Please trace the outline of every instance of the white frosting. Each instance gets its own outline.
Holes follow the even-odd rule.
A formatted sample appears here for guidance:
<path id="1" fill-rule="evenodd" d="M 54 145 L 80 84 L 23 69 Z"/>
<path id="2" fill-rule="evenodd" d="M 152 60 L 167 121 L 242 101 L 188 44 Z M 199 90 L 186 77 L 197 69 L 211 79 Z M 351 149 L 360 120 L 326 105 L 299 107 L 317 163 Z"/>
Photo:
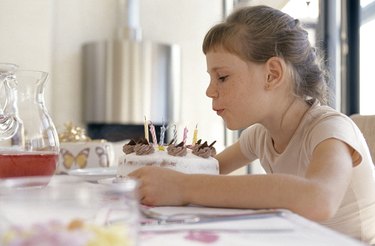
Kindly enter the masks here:
<path id="1" fill-rule="evenodd" d="M 164 167 L 172 169 L 181 172 L 191 174 L 219 174 L 219 170 L 218 161 L 214 158 L 211 157 L 207 158 L 203 158 L 192 154 L 189 148 L 187 155 L 183 157 L 173 156 L 169 155 L 167 151 L 163 151 L 155 150 L 154 154 L 144 155 L 137 155 L 133 153 L 122 156 L 119 159 L 119 163 L 118 167 L 117 176 L 125 176 L 137 169 L 146 166 L 153 166 Z"/>

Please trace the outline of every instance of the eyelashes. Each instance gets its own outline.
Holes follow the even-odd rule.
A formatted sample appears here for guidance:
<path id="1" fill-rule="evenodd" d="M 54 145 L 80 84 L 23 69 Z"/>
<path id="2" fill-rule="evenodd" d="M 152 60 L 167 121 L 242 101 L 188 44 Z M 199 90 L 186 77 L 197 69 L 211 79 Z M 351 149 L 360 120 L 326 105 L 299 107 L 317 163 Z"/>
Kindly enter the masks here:
<path id="1" fill-rule="evenodd" d="M 224 75 L 226 76 L 221 76 L 217 79 L 222 82 L 226 81 L 229 76 L 230 75 Z"/>

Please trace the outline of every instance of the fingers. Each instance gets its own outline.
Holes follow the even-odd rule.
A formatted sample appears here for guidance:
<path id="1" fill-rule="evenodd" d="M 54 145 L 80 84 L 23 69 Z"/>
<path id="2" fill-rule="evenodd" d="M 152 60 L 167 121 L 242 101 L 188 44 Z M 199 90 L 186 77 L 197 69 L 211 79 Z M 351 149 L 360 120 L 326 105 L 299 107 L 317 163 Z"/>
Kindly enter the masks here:
<path id="1" fill-rule="evenodd" d="M 140 177 L 140 171 L 138 171 L 142 168 L 138 169 L 128 174 L 127 176 L 134 178 Z"/>
<path id="2" fill-rule="evenodd" d="M 149 190 L 155 186 L 152 183 L 152 177 L 149 177 L 149 172 L 146 170 L 150 167 L 142 167 L 128 174 L 129 177 L 133 178 L 138 180 L 139 182 L 138 192 L 139 202 L 144 205 L 154 205 L 155 201 L 154 201 L 150 199 L 150 195 L 146 195 L 151 193 L 153 192 Z"/>
<path id="3" fill-rule="evenodd" d="M 128 174 L 128 176 L 133 177 L 141 177 L 143 174 L 152 173 L 152 169 L 160 168 L 161 167 L 156 167 L 147 166 L 139 168 Z"/>
<path id="4" fill-rule="evenodd" d="M 140 202 L 142 204 L 152 206 L 174 204 L 178 204 L 180 203 L 178 185 L 177 185 L 181 179 L 179 175 L 183 175 L 183 174 L 173 170 L 167 168 L 155 167 L 147 166 L 149 167 L 143 167 L 132 172 L 128 176 L 139 180 L 139 186 L 138 190 Z"/>
<path id="5" fill-rule="evenodd" d="M 153 185 L 149 183 L 148 185 L 141 185 L 138 190 L 139 197 L 139 201 L 141 204 L 150 206 L 154 206 L 158 205 L 158 198 L 160 198 L 157 191 L 159 189 Z"/>

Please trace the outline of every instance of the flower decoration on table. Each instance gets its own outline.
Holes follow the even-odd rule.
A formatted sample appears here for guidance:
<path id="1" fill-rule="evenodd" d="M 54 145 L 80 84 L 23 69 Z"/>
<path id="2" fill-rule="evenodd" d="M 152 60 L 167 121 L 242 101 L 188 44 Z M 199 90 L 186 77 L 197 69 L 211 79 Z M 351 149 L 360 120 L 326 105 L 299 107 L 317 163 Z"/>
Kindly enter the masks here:
<path id="1" fill-rule="evenodd" d="M 104 139 L 94 140 L 87 136 L 85 129 L 76 125 L 70 122 L 64 124 L 64 129 L 59 133 L 60 147 L 60 152 L 59 165 L 56 172 L 59 173 L 64 172 L 71 169 L 91 167 L 108 167 L 112 165 L 114 160 L 114 154 L 113 145 L 105 140 Z"/>
<path id="2" fill-rule="evenodd" d="M 65 123 L 64 126 L 65 127 L 63 132 L 59 133 L 59 138 L 60 142 L 86 142 L 91 141 L 91 138 L 86 135 L 86 133 L 85 129 L 78 126 L 76 126 L 71 122 L 67 122 L 69 123 Z"/>
<path id="3" fill-rule="evenodd" d="M 110 246 L 114 245 L 123 246 L 135 245 L 134 239 L 129 239 L 126 233 L 127 229 L 125 225 L 114 225 L 103 227 L 92 224 L 86 223 L 80 220 L 72 220 L 69 224 L 64 224 L 59 221 L 52 220 L 44 223 L 39 223 L 29 226 L 12 226 L 0 235 L 0 245 L 7 246 L 35 245 L 62 246 L 70 245 L 71 246 Z"/>

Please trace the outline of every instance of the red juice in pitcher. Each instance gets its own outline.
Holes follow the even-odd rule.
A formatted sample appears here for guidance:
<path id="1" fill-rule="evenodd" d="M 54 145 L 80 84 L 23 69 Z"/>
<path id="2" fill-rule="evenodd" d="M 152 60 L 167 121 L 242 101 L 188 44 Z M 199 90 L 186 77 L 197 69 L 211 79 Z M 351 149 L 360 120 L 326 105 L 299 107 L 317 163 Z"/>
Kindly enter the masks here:
<path id="1" fill-rule="evenodd" d="M 52 176 L 55 172 L 58 160 L 58 154 L 52 153 L 25 153 L 27 152 L 19 153 L 13 153 L 8 154 L 0 153 L 0 178 L 5 178 L 27 176 Z"/>

